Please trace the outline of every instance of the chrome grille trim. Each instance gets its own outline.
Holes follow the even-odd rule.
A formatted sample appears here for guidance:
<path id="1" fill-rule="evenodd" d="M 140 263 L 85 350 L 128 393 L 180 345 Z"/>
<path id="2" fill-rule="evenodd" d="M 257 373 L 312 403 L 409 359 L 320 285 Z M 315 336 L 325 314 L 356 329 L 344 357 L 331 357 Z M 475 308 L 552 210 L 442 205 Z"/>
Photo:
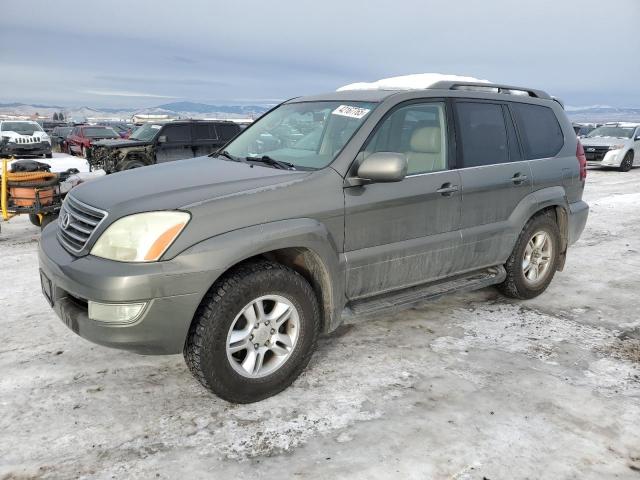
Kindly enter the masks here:
<path id="1" fill-rule="evenodd" d="M 107 216 L 107 212 L 88 205 L 74 198 L 69 193 L 66 197 L 60 212 L 58 223 L 59 227 L 57 236 L 62 245 L 72 253 L 77 254 L 82 252 L 89 243 L 96 229 Z M 68 222 L 63 221 L 68 217 Z"/>

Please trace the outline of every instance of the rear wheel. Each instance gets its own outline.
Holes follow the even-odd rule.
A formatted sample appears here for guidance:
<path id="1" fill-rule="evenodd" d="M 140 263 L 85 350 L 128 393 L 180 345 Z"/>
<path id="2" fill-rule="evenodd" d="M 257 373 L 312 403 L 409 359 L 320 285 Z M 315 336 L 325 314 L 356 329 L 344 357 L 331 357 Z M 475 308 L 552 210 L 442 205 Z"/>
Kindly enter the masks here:
<path id="1" fill-rule="evenodd" d="M 317 300 L 309 283 L 295 271 L 277 263 L 262 261 L 240 266 L 220 279 L 206 295 L 196 313 L 185 344 L 184 355 L 188 367 L 202 385 L 227 401 L 241 403 L 255 402 L 279 393 L 293 382 L 307 365 L 315 348 L 319 331 L 320 318 Z"/>
<path id="2" fill-rule="evenodd" d="M 527 299 L 533 298 L 544 292 L 552 280 L 558 265 L 560 242 L 560 231 L 554 218 L 548 214 L 540 214 L 529 220 L 518 239 L 514 249 L 505 266 L 507 277 L 498 287 L 503 294 L 512 298 Z"/>
<path id="3" fill-rule="evenodd" d="M 619 168 L 620 172 L 626 172 L 630 171 L 633 166 L 633 152 L 629 150 L 623 159 Z"/>

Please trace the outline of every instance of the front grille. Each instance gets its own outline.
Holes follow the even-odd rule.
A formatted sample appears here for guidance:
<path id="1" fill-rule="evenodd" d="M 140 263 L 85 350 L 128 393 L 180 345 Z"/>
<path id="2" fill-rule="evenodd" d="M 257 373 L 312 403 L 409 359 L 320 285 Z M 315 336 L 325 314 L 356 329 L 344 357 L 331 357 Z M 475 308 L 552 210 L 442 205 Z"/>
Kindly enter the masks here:
<path id="1" fill-rule="evenodd" d="M 584 148 L 587 161 L 602 161 L 609 150 L 609 146 L 585 146 Z"/>
<path id="2" fill-rule="evenodd" d="M 16 143 L 21 144 L 27 144 L 40 143 L 40 139 L 36 137 L 17 137 L 15 140 Z"/>
<path id="3" fill-rule="evenodd" d="M 64 247 L 74 253 L 78 253 L 82 251 L 89 241 L 94 231 L 101 222 L 108 214 L 103 211 L 85 204 L 75 199 L 68 193 L 60 212 L 58 220 L 59 225 L 58 234 L 58 238 Z"/>

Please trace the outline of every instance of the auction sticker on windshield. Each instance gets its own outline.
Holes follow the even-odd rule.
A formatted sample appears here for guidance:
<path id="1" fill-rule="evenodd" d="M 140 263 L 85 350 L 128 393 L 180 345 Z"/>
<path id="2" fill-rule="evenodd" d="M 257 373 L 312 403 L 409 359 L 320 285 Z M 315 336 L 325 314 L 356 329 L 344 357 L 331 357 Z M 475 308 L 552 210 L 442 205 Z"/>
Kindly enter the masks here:
<path id="1" fill-rule="evenodd" d="M 335 109 L 331 114 L 336 115 L 343 116 L 353 118 L 360 119 L 370 112 L 370 109 L 367 109 L 353 106 L 345 105 L 341 105 Z"/>

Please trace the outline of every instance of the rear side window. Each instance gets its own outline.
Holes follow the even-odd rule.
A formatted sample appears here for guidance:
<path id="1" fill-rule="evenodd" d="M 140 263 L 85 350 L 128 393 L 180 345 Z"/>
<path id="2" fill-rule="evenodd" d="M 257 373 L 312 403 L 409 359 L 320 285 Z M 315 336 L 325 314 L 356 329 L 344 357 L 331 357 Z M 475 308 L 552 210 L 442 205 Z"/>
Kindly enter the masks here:
<path id="1" fill-rule="evenodd" d="M 475 102 L 456 102 L 456 106 L 463 166 L 468 167 L 480 166 L 505 163 L 509 161 L 508 136 L 502 106 L 498 104 Z"/>
<path id="2" fill-rule="evenodd" d="M 198 141 L 199 140 L 213 140 L 217 139 L 216 131 L 213 124 L 194 124 L 194 140 Z"/>
<path id="3" fill-rule="evenodd" d="M 515 114 L 519 132 L 522 140 L 525 157 L 527 159 L 535 159 L 553 157 L 559 152 L 564 143 L 564 138 L 562 130 L 552 109 L 544 106 L 519 103 L 513 103 L 511 106 Z"/>
<path id="4" fill-rule="evenodd" d="M 217 124 L 216 127 L 220 139 L 227 141 L 233 137 L 238 133 L 239 129 L 238 125 L 230 124 Z"/>

